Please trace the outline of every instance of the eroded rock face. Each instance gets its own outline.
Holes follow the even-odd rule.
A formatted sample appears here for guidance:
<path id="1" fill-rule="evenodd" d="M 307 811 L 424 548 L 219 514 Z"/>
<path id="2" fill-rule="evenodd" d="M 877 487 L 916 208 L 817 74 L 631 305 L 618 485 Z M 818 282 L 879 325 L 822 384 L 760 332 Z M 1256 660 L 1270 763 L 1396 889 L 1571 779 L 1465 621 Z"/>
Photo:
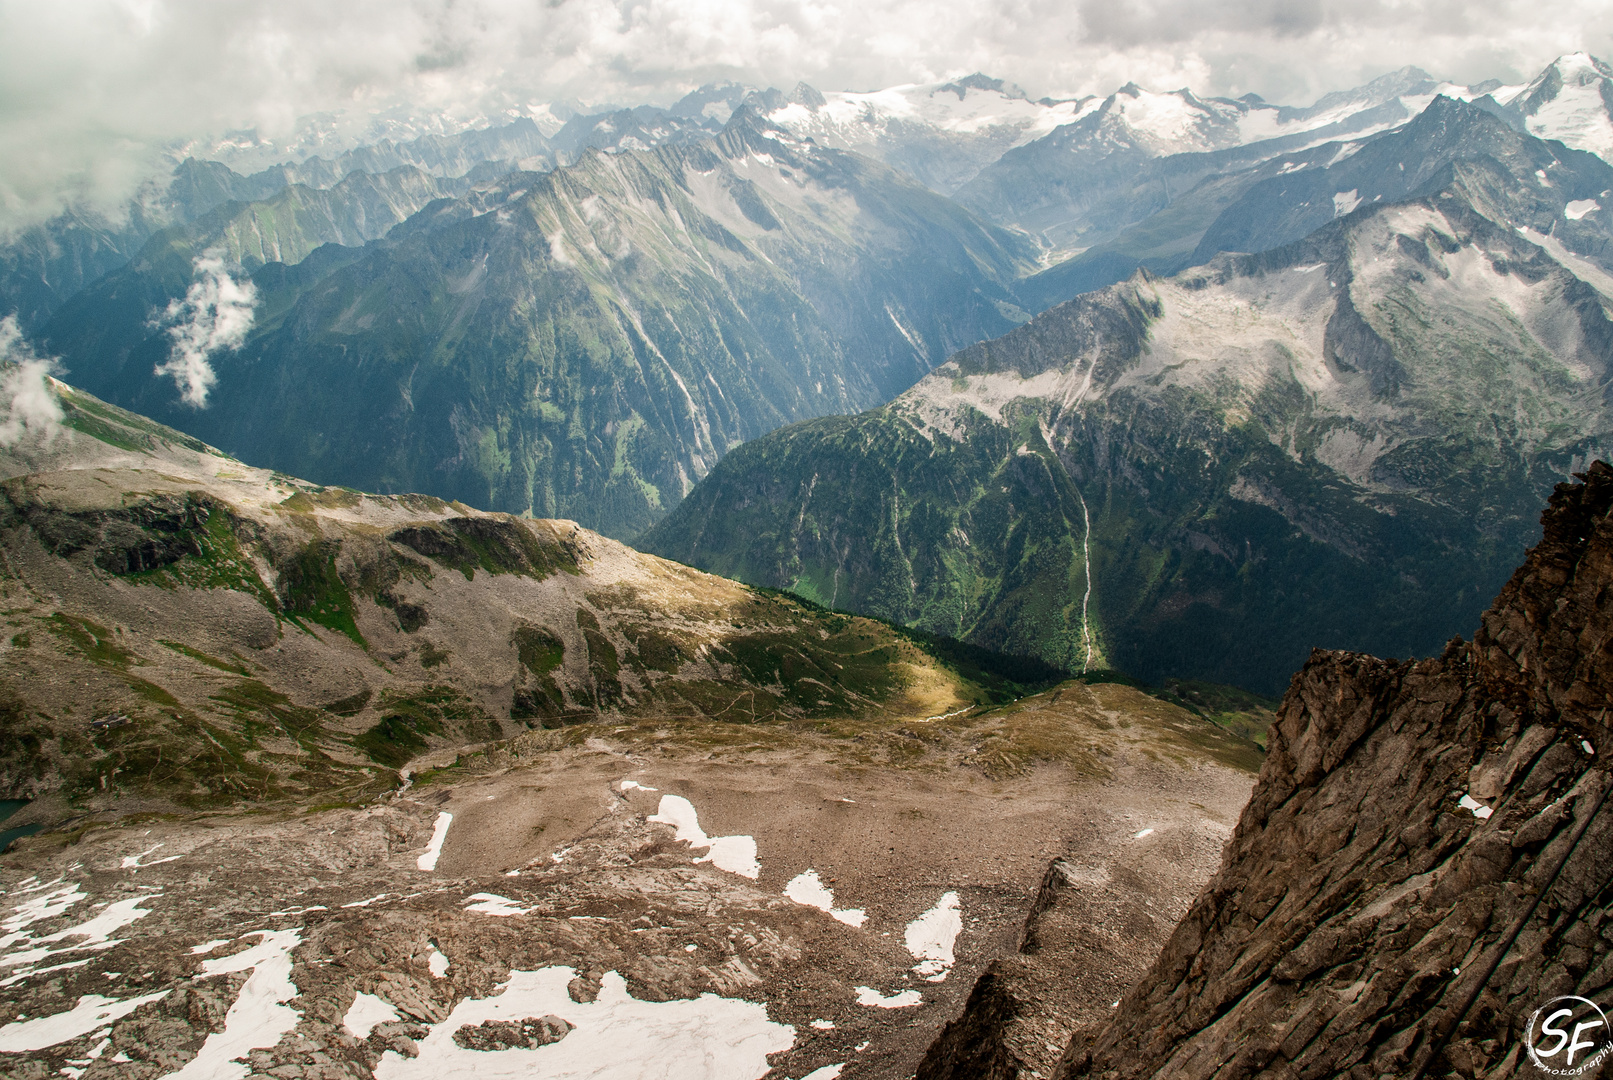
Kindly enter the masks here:
<path id="1" fill-rule="evenodd" d="M 1216 875 L 1178 926 L 1152 969 L 1121 1002 L 1112 1021 L 1077 1031 L 1061 1067 L 1065 1077 L 1508 1077 L 1528 1067 L 1521 1037 L 1533 1010 L 1563 993 L 1598 999 L 1613 983 L 1613 814 L 1602 806 L 1613 781 L 1602 762 L 1612 743 L 1607 715 L 1613 660 L 1605 646 L 1613 631 L 1613 469 L 1597 461 L 1577 485 L 1559 485 L 1544 518 L 1544 539 L 1506 585 L 1472 643 L 1453 641 L 1439 658 L 1405 662 L 1318 651 L 1295 678 L 1271 733 L 1267 763 Z"/>

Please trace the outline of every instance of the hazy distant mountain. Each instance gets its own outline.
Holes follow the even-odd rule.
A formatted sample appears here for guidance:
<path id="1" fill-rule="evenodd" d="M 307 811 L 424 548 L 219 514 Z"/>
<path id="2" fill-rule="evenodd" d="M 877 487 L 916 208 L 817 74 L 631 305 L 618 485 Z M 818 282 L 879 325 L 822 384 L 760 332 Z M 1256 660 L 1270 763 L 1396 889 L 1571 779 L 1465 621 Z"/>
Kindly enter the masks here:
<path id="1" fill-rule="evenodd" d="M 1472 625 L 1535 534 L 1538 505 L 1554 483 L 1613 446 L 1613 257 L 1612 168 L 1598 158 L 1525 136 L 1482 108 L 1440 97 L 1410 125 L 1304 177 L 1310 208 L 1296 190 L 1249 197 L 1246 231 L 1278 241 L 1324 201 L 1323 226 L 1305 238 L 1256 256 L 1226 255 L 1169 280 L 1141 276 L 1054 308 L 1002 338 L 966 349 L 889 405 L 861 415 L 796 424 L 734 451 L 643 541 L 650 550 L 710 570 L 1072 666 L 1111 665 L 1145 678 L 1187 674 L 1276 691 L 1313 645 L 1423 654 Z"/>
<path id="2" fill-rule="evenodd" d="M 186 159 L 165 179 L 148 184 L 119 214 L 77 207 L 0 242 L 0 316 L 15 313 L 24 329 L 37 329 L 66 300 L 98 278 L 127 264 L 160 229 L 187 225 L 225 202 L 249 203 L 267 199 L 293 184 L 310 189 L 335 189 L 353 174 L 422 174 L 444 180 L 515 169 L 551 168 L 555 158 L 547 141 L 529 119 L 504 125 L 398 143 L 384 141 L 327 159 L 317 157 L 275 165 L 246 177 L 218 162 Z M 424 204 L 421 200 L 400 214 L 388 212 L 364 225 L 355 222 L 309 233 L 305 223 L 298 230 L 318 242 L 360 243 L 374 238 Z M 401 208 L 411 197 L 380 193 L 400 181 L 357 181 L 325 200 L 333 207 L 357 199 L 355 206 L 328 211 L 335 217 L 364 213 L 364 205 L 379 199 Z M 436 194 L 448 194 L 465 186 L 447 185 Z"/>
<path id="3" fill-rule="evenodd" d="M 63 357 L 74 379 L 91 391 L 285 471 L 368 489 L 424 491 L 502 510 L 576 519 L 615 536 L 633 535 L 661 517 L 729 448 L 795 419 L 867 408 L 897 394 L 963 345 L 1003 333 L 1025 317 L 1012 302 L 1011 283 L 1030 268 L 1035 249 L 875 161 L 794 139 L 741 110 L 718 140 L 612 154 L 589 150 L 576 165 L 548 173 L 510 173 L 430 206 L 364 249 L 323 247 L 295 267 L 271 262 L 255 272 L 258 320 L 241 350 L 214 356 L 219 382 L 202 411 L 180 403 L 173 381 L 153 374 L 172 342 L 149 318 L 190 286 L 184 271 L 207 239 L 180 234 L 67 304 L 44 330 L 44 346 Z"/>
<path id="4" fill-rule="evenodd" d="M 73 208 L 43 223 L 24 230 L 0 243 L 0 316 L 16 315 L 24 329 L 36 329 L 67 299 L 100 276 L 126 264 L 159 229 L 190 221 L 226 201 L 260 199 L 270 194 L 284 182 L 244 177 L 217 163 L 186 160 L 163 183 L 147 185 L 119 215 L 85 208 Z"/>
<path id="5" fill-rule="evenodd" d="M 1084 249 L 1021 286 L 1022 303 L 1032 311 L 1125 278 L 1140 266 L 1165 275 L 1202 262 L 1219 250 L 1255 251 L 1300 236 L 1327 220 L 1335 191 L 1315 203 L 1306 222 L 1277 240 L 1246 235 L 1232 241 L 1224 215 L 1257 214 L 1276 177 L 1286 178 L 1278 188 L 1302 190 L 1311 171 L 1340 161 L 1423 110 L 1436 94 L 1471 102 L 1522 130 L 1596 152 L 1602 130 L 1613 136 L 1602 95 L 1612 96 L 1602 62 L 1583 56 L 1560 58 L 1527 88 L 1491 82 L 1465 87 L 1435 81 L 1417 68 L 1403 69 L 1354 90 L 1326 95 L 1309 109 L 1274 108 L 1254 98 L 1199 100 L 1186 91 L 1156 96 L 1131 86 L 1085 118 L 1007 155 L 957 194 L 959 200 L 997 221 L 1038 232 L 1052 245 Z M 1403 175 L 1386 181 L 1396 192 L 1408 190 Z M 1528 101 L 1540 106 L 1537 116 L 1523 115 Z M 1361 197 L 1394 197 L 1387 191 L 1373 191 Z"/>
<path id="6" fill-rule="evenodd" d="M 1200 98 L 1187 89 L 1154 94 L 1131 83 L 1102 101 L 1089 102 L 1073 121 L 1007 154 L 956 193 L 959 201 L 996 221 L 1037 232 L 1055 247 L 1080 248 L 1114 238 L 1124 229 L 1165 208 L 1210 176 L 1243 171 L 1277 155 L 1345 137 L 1364 137 L 1402 123 L 1421 111 L 1436 93 L 1465 93 L 1466 89 L 1438 82 L 1417 68 L 1406 68 L 1349 91 L 1331 94 L 1306 109 L 1272 106 L 1251 95 L 1242 99 Z"/>
<path id="7" fill-rule="evenodd" d="M 903 85 L 866 93 L 820 92 L 803 84 L 786 97 L 773 90 L 752 100 L 770 121 L 821 144 L 855 150 L 897 167 L 938 192 L 951 194 L 1003 154 L 1076 119 L 1091 100 L 1031 100 L 1016 86 L 978 73 L 947 83 Z"/>
<path id="8" fill-rule="evenodd" d="M 378 174 L 409 166 L 438 178 L 459 178 L 488 162 L 508 162 L 510 166 L 531 170 L 554 166 L 553 146 L 531 119 L 523 118 L 512 122 L 446 135 L 428 135 L 408 141 L 383 140 L 347 151 L 329 160 L 318 156 L 277 164 L 252 175 L 251 180 L 283 186 L 294 183 L 320 188 L 333 186 L 355 172 Z"/>

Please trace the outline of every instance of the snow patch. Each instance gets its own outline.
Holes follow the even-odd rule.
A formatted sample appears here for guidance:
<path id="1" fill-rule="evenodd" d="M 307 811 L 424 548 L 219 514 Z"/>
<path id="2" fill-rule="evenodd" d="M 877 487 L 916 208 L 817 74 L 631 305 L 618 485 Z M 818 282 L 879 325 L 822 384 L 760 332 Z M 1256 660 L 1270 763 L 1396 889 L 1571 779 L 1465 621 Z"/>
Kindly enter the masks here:
<path id="1" fill-rule="evenodd" d="M 1580 220 L 1589 214 L 1601 210 L 1600 205 L 1594 200 L 1588 199 L 1570 201 L 1566 204 L 1564 212 L 1565 216 L 1568 220 Z"/>
<path id="2" fill-rule="evenodd" d="M 1156 831 L 1152 828 L 1145 828 L 1135 834 L 1134 838 L 1139 839 L 1143 838 L 1152 834 Z"/>
<path id="3" fill-rule="evenodd" d="M 1472 811 L 1475 817 L 1481 820 L 1489 818 L 1493 812 L 1491 808 L 1475 800 L 1469 794 L 1464 794 L 1459 801 L 1459 807 Z"/>
<path id="4" fill-rule="evenodd" d="M 863 909 L 834 909 L 833 904 L 833 892 L 821 879 L 816 870 L 808 869 L 791 880 L 784 889 L 784 895 L 800 905 L 818 908 L 838 921 L 859 929 L 865 922 L 867 917 Z"/>
<path id="5" fill-rule="evenodd" d="M 689 843 L 692 848 L 709 848 L 708 854 L 694 861 L 712 863 L 719 869 L 755 880 L 759 877 L 760 869 L 754 838 L 748 835 L 708 837 L 700 827 L 696 810 L 686 798 L 666 794 L 660 801 L 657 812 L 648 821 L 672 825 L 676 828 L 675 839 Z"/>
<path id="6" fill-rule="evenodd" d="M 525 914 L 533 909 L 518 906 L 517 902 L 505 897 L 485 892 L 480 892 L 468 897 L 466 910 L 499 917 L 506 917 Z"/>
<path id="7" fill-rule="evenodd" d="M 44 884 L 27 884 L 38 880 L 30 877 L 18 891 L 23 894 L 37 892 L 41 894 L 13 907 L 13 913 L 0 923 L 0 928 L 7 932 L 6 937 L 0 939 L 0 949 L 8 948 L 26 927 L 34 923 L 59 916 L 69 907 L 87 897 L 78 884 L 74 883 L 56 888 L 60 883 L 60 879 Z"/>
<path id="8" fill-rule="evenodd" d="M 180 856 L 174 855 L 148 862 L 142 861 L 165 845 L 159 842 L 146 850 L 135 855 L 122 857 L 120 868 L 125 869 L 136 869 L 177 860 Z"/>
<path id="9" fill-rule="evenodd" d="M 875 1007 L 888 1009 L 914 1007 L 923 1004 L 922 994 L 916 990 L 904 990 L 888 997 L 868 986 L 856 986 L 858 1004 L 869 1007 Z"/>
<path id="10" fill-rule="evenodd" d="M 756 1080 L 771 1070 L 766 1055 L 791 1049 L 796 1029 L 769 1020 L 763 1004 L 705 994 L 693 1000 L 649 1002 L 631 998 L 624 979 L 614 970 L 605 974 L 595 1002 L 575 1003 L 566 991 L 575 969 L 557 966 L 535 971 L 513 971 L 500 992 L 487 998 L 464 1000 L 418 1044 L 419 1056 L 410 1060 L 389 1049 L 375 1068 L 375 1080 L 521 1080 L 538 1075 L 548 1080 L 641 1080 Z M 555 1014 L 575 1026 L 559 1041 L 536 1049 L 520 1048 L 488 1052 L 463 1049 L 452 1040 L 459 1028 L 492 1020 L 505 1022 Z"/>
<path id="11" fill-rule="evenodd" d="M 143 1004 L 166 997 L 169 991 L 166 990 L 121 1001 L 93 994 L 81 996 L 73 1008 L 53 1015 L 13 1022 L 0 1028 L 0 1053 L 16 1053 L 40 1050 L 87 1034 L 132 1012 Z"/>
<path id="12" fill-rule="evenodd" d="M 424 853 L 417 860 L 417 868 L 422 871 L 430 872 L 435 870 L 445 840 L 453 818 L 451 813 L 445 811 L 439 813 L 435 823 L 433 834 Z"/>
<path id="13" fill-rule="evenodd" d="M 962 926 L 959 896 L 954 890 L 943 895 L 933 907 L 908 924 L 905 930 L 905 943 L 910 954 L 921 962 L 911 969 L 933 983 L 943 981 L 955 963 L 954 944 Z"/>
<path id="14" fill-rule="evenodd" d="M 342 1026 L 357 1039 L 366 1039 L 378 1024 L 400 1020 L 400 1015 L 393 1006 L 376 996 L 360 991 L 343 1017 Z"/>
<path id="15" fill-rule="evenodd" d="M 450 965 L 448 958 L 436 948 L 435 944 L 428 944 L 428 970 L 433 977 L 438 979 L 445 978 L 448 972 Z"/>
<path id="16" fill-rule="evenodd" d="M 23 967 L 7 984 L 40 971 L 39 965 L 64 954 L 86 951 L 102 951 L 120 944 L 122 939 L 111 938 L 112 933 L 152 913 L 139 905 L 162 895 L 158 894 L 123 899 L 109 905 L 93 918 L 53 934 L 35 938 L 20 929 L 0 939 L 0 948 L 24 947 L 0 955 L 0 967 Z M 36 921 L 32 916 L 42 911 L 59 914 L 67 904 L 56 907 L 50 898 L 60 896 L 60 892 L 40 898 L 44 903 L 42 907 L 24 912 L 22 904 L 13 919 Z M 52 949 L 49 945 L 79 938 L 75 943 Z M 79 966 L 88 963 L 88 958 L 60 967 Z M 8 930 L 13 920 L 6 920 Z"/>
<path id="17" fill-rule="evenodd" d="M 383 892 L 383 893 L 370 898 L 341 905 L 341 909 L 363 908 L 386 898 L 390 893 Z"/>
<path id="18" fill-rule="evenodd" d="M 922 356 L 925 352 L 923 345 L 913 332 L 901 322 L 889 304 L 885 304 L 885 312 L 898 331 L 913 349 Z"/>
<path id="19" fill-rule="evenodd" d="M 800 1080 L 836 1080 L 840 1075 L 844 1067 L 844 1063 L 837 1063 L 821 1067 L 804 1076 Z"/>
<path id="20" fill-rule="evenodd" d="M 659 791 L 655 788 L 645 786 L 633 780 L 622 780 L 619 786 L 620 792 L 624 794 L 631 790 L 637 790 L 651 793 Z"/>
<path id="21" fill-rule="evenodd" d="M 1352 189 L 1348 191 L 1336 193 L 1333 197 L 1334 213 L 1335 218 L 1349 214 L 1360 204 L 1361 198 L 1357 189 Z"/>
<path id="22" fill-rule="evenodd" d="M 248 1075 L 252 1067 L 236 1060 L 254 1049 L 271 1049 L 300 1022 L 301 1014 L 284 1003 L 299 995 L 291 976 L 291 952 L 300 942 L 300 929 L 273 931 L 256 931 L 244 936 L 259 936 L 260 943 L 240 953 L 204 962 L 199 978 L 251 969 L 251 973 L 225 1017 L 225 1030 L 209 1034 L 196 1057 L 180 1070 L 166 1075 L 163 1080 L 238 1080 Z"/>

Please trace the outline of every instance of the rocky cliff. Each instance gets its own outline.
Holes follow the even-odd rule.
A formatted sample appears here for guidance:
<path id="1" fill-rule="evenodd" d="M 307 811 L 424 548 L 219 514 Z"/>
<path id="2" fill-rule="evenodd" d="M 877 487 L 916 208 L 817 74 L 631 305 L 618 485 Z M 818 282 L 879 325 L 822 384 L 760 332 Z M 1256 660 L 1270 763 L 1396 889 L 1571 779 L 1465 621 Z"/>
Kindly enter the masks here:
<path id="1" fill-rule="evenodd" d="M 1613 816 L 1601 812 L 1611 781 L 1600 756 L 1607 750 L 1613 570 L 1613 469 L 1597 461 L 1578 484 L 1559 485 L 1543 520 L 1544 537 L 1499 595 L 1471 643 L 1453 639 L 1440 657 L 1407 662 L 1319 650 L 1294 679 L 1270 736 L 1268 760 L 1215 876 L 1177 927 L 1152 968 L 1102 1023 L 1077 1028 L 1060 1069 L 1065 1077 L 1485 1077 L 1513 1075 L 1528 1064 L 1520 1037 L 1534 1010 L 1558 995 L 1602 996 L 1613 981 L 1609 881 L 1613 873 Z M 1043 998 L 1069 994 L 1069 985 L 1041 987 Z"/>

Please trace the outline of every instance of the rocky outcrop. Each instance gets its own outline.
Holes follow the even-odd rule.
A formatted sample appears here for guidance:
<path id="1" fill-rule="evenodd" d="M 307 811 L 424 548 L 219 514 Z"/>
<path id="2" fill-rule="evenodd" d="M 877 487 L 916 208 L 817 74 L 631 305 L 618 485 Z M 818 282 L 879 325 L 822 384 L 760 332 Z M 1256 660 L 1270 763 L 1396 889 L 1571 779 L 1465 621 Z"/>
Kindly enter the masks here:
<path id="1" fill-rule="evenodd" d="M 1608 753 L 1613 601 L 1613 468 L 1596 461 L 1576 484 L 1559 485 L 1543 518 L 1544 537 L 1502 591 L 1470 644 L 1455 638 L 1439 657 L 1408 662 L 1318 650 L 1293 681 L 1269 737 L 1267 762 L 1215 876 L 1175 929 L 1150 970 L 1113 1009 L 1094 1016 L 1076 943 L 1090 928 L 1080 919 L 1038 960 L 1034 948 L 1047 919 L 1090 905 L 1099 890 L 1055 862 L 1027 924 L 1026 949 L 985 972 L 963 1013 L 931 1047 L 921 1077 L 1149 1079 L 1502 1077 L 1528 1067 L 1522 1036 L 1534 1010 L 1559 994 L 1598 999 L 1613 981 L 1613 815 L 1602 808 L 1613 781 L 1601 760 Z M 1049 1016 L 1079 1023 L 1056 1069 L 1023 1052 L 1025 1020 Z"/>
<path id="2" fill-rule="evenodd" d="M 1439 658 L 1405 662 L 1318 651 L 1294 680 L 1271 733 L 1268 759 L 1217 874 L 1183 919 L 1146 977 L 1122 1000 L 1111 1021 L 1076 1032 L 1060 1075 L 1102 1078 L 1511 1076 L 1527 1061 L 1521 1037 L 1533 1010 L 1560 994 L 1598 998 L 1613 982 L 1613 814 L 1601 812 L 1612 781 L 1606 766 L 1613 627 L 1613 469 L 1597 461 L 1576 485 L 1559 485 L 1544 518 L 1544 538 L 1506 585 L 1471 644 L 1454 639 Z"/>
<path id="3" fill-rule="evenodd" d="M 976 983 L 961 1016 L 947 1025 L 925 1056 L 915 1080 L 968 1077 L 972 1080 L 1007 1080 L 1050 1076 L 1075 1027 L 1110 1016 L 1112 1002 L 1145 971 L 1150 949 L 1166 940 L 1171 924 L 1148 915 L 1148 896 L 1157 895 L 1133 875 L 1115 875 L 1101 868 L 1077 865 L 1061 859 L 1050 864 L 1030 910 L 1018 951 L 992 962 Z"/>

